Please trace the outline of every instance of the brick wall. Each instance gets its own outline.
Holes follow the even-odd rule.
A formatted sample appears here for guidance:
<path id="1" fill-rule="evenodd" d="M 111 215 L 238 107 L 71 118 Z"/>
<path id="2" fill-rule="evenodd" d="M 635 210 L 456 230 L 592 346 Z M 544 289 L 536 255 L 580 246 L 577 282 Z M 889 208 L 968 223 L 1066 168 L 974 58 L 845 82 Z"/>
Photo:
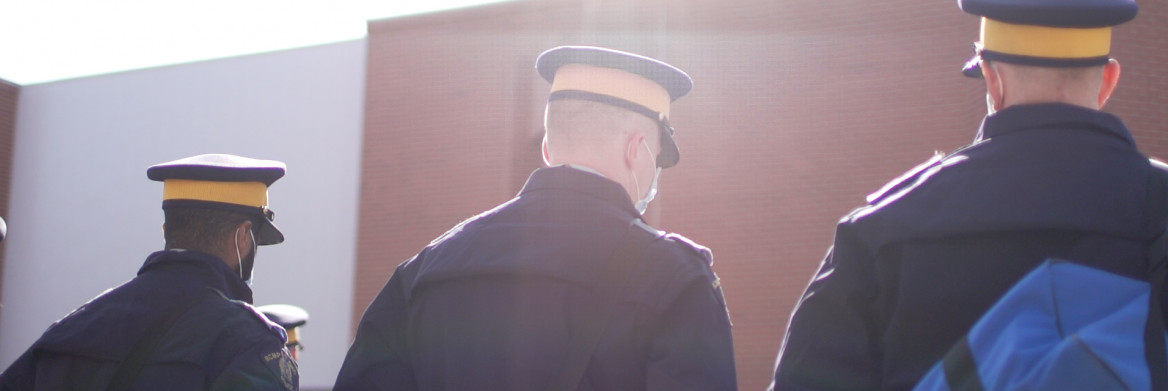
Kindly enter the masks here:
<path id="1" fill-rule="evenodd" d="M 17 107 L 20 89 L 18 85 L 0 79 L 0 217 L 7 219 L 8 211 L 11 177 L 13 148 Z M 2 293 L 4 262 L 3 242 L 0 242 L 0 291 Z M 1 297 L 0 302 L 3 302 Z"/>
<path id="2" fill-rule="evenodd" d="M 959 76 L 960 65 L 969 57 L 977 32 L 978 18 L 961 13 L 952 1 L 887 0 L 874 7 L 870 1 L 842 0 L 827 2 L 736 1 L 732 4 L 693 0 L 582 1 L 547 0 L 507 3 L 438 14 L 371 22 L 355 317 L 360 314 L 397 265 L 454 224 L 513 196 L 531 170 L 540 166 L 539 145 L 546 84 L 531 70 L 536 54 L 552 46 L 568 44 L 602 45 L 660 58 L 689 72 L 696 82 L 692 93 L 675 104 L 672 120 L 682 152 L 681 164 L 662 173 L 661 192 L 647 214 L 651 224 L 681 233 L 713 249 L 733 321 L 741 389 L 762 389 L 768 383 L 788 315 L 831 241 L 835 222 L 883 183 L 938 151 L 948 152 L 970 141 L 985 111 L 983 82 Z M 1149 154 L 1168 157 L 1164 114 L 1168 56 L 1156 40 L 1168 33 L 1168 11 L 1163 3 L 1144 2 L 1139 19 L 1117 30 L 1115 55 L 1124 63 L 1123 81 L 1108 108 L 1126 119 Z"/>

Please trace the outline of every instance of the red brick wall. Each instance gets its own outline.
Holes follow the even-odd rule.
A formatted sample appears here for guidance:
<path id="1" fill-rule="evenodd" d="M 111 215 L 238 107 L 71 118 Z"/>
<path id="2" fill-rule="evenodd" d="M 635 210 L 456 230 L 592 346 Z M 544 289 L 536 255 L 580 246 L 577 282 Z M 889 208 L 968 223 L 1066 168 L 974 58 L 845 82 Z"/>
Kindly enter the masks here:
<path id="1" fill-rule="evenodd" d="M 0 79 L 0 216 L 7 220 L 10 190 L 13 148 L 17 107 L 20 89 L 18 85 Z M 4 263 L 4 244 L 0 241 L 0 290 L 2 292 Z"/>
<path id="2" fill-rule="evenodd" d="M 1164 50 L 1164 37 L 1168 36 L 1168 2 L 1158 1 L 1139 1 L 1140 13 L 1134 21 L 1118 27 L 1114 31 L 1112 56 L 1121 62 L 1121 81 L 1106 109 L 1120 116 L 1132 131 L 1143 152 L 1168 161 L 1168 82 L 1168 51 Z"/>
<path id="3" fill-rule="evenodd" d="M 397 265 L 454 224 L 513 196 L 531 170 L 541 165 L 539 146 L 546 83 L 532 71 L 534 59 L 544 49 L 569 43 L 607 46 L 660 58 L 689 72 L 696 82 L 693 92 L 676 103 L 672 120 L 682 152 L 681 164 L 662 173 L 660 196 L 648 213 L 650 223 L 685 235 L 713 249 L 734 324 L 740 388 L 760 390 L 768 383 L 788 315 L 831 241 L 836 220 L 888 180 L 939 151 L 947 152 L 970 141 L 985 111 L 983 83 L 959 75 L 977 34 L 978 18 L 961 13 L 951 1 L 922 2 L 913 0 L 808 2 L 664 0 L 607 1 L 547 0 L 502 4 L 425 16 L 375 21 L 370 24 L 366 124 L 355 302 L 355 321 Z M 1125 64 L 1122 85 L 1108 108 L 1125 118 L 1150 154 L 1168 157 L 1165 114 L 1168 55 L 1157 40 L 1168 32 L 1168 11 L 1163 3 L 1143 2 L 1140 18 L 1117 31 L 1115 55 Z"/>

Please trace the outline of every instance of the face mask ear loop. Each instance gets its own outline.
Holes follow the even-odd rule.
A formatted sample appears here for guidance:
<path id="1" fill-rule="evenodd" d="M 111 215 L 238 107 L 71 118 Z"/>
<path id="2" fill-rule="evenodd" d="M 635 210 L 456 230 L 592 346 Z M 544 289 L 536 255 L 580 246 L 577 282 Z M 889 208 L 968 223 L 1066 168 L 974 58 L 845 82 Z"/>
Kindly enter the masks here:
<path id="1" fill-rule="evenodd" d="M 655 169 L 653 180 L 646 194 L 640 196 L 634 205 L 638 212 L 642 214 L 647 210 L 648 205 L 656 195 L 656 182 L 660 172 L 661 167 L 657 165 L 656 160 L 646 141 L 642 140 L 642 144 L 645 146 L 651 162 L 653 162 Z M 636 180 L 635 170 L 632 170 L 634 179 Z M 636 183 L 638 193 L 640 192 L 639 187 L 639 183 Z"/>
<path id="2" fill-rule="evenodd" d="M 634 181 L 635 188 L 638 194 L 639 192 L 639 182 L 636 175 L 635 170 L 631 171 L 630 172 L 631 176 Z"/>
<path id="3" fill-rule="evenodd" d="M 240 227 L 235 232 L 233 236 L 233 240 L 235 244 L 235 248 L 237 255 L 237 262 L 239 269 L 239 274 L 242 281 L 243 279 L 243 267 L 241 254 L 238 243 L 238 234 Z"/>
<path id="4" fill-rule="evenodd" d="M 647 194 L 643 196 L 646 200 L 646 205 L 654 199 L 657 191 L 657 182 L 661 169 L 660 165 L 657 165 L 657 159 L 652 152 L 651 148 L 648 145 L 643 139 L 642 143 L 645 147 L 649 155 L 650 159 L 654 164 L 655 169 L 654 176 L 649 189 L 647 190 Z"/>
<path id="5" fill-rule="evenodd" d="M 253 246 L 252 260 L 253 260 L 252 264 L 248 271 L 248 278 L 244 281 L 250 286 L 254 278 L 254 258 L 258 249 L 258 244 L 255 239 L 254 230 L 249 229 L 249 235 L 251 239 Z M 242 278 L 242 272 L 244 267 L 241 261 L 241 280 Z"/>

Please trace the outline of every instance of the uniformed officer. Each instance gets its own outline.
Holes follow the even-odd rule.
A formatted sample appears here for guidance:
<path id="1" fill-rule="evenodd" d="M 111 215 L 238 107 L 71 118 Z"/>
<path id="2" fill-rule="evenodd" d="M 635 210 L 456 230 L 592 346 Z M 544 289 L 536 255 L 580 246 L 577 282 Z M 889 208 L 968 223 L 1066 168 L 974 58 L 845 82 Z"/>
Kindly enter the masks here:
<path id="1" fill-rule="evenodd" d="M 1012 284 L 1046 258 L 1058 257 L 1136 278 L 1143 276 L 1145 247 L 1163 227 L 1162 199 L 1149 199 L 1149 184 L 1166 180 L 1137 148 L 1131 134 L 1118 117 L 1100 111 L 1117 86 L 1120 64 L 1110 57 L 1111 27 L 1135 18 L 1138 6 L 1131 0 L 958 0 L 961 10 L 981 17 L 981 35 L 974 58 L 964 70 L 967 75 L 984 77 L 989 112 L 972 144 L 947 156 L 936 156 L 868 197 L 868 204 L 845 216 L 837 227 L 834 244 L 794 311 L 777 362 L 774 390 L 902 390 L 911 388 Z"/>
<path id="2" fill-rule="evenodd" d="M 543 158 L 550 167 L 535 170 L 516 198 L 458 225 L 399 267 L 364 314 L 334 390 L 576 390 L 736 390 L 730 323 L 708 250 L 677 235 L 660 232 L 647 226 L 640 215 L 655 194 L 659 171 L 677 164 L 679 155 L 669 120 L 671 102 L 691 90 L 690 77 L 671 65 L 638 55 L 595 47 L 557 47 L 540 55 L 536 71 L 552 85 L 546 110 Z"/>
<path id="3" fill-rule="evenodd" d="M 299 351 L 303 349 L 300 333 L 300 327 L 307 323 L 309 316 L 308 312 L 302 308 L 297 306 L 285 304 L 270 304 L 256 307 L 266 318 L 282 327 L 286 332 L 287 337 L 285 345 L 288 349 L 293 359 L 298 359 Z"/>
<path id="4" fill-rule="evenodd" d="M 217 154 L 195 156 L 153 166 L 146 171 L 150 179 L 163 182 L 163 197 L 165 250 L 150 254 L 134 279 L 102 294 L 49 327 L 43 335 L 0 376 L 0 390 L 298 390 L 297 366 L 284 347 L 285 337 L 282 329 L 264 318 L 251 306 L 252 292 L 249 286 L 258 245 L 280 244 L 285 238 L 273 223 L 274 214 L 268 207 L 268 187 L 285 174 L 285 163 Z"/>

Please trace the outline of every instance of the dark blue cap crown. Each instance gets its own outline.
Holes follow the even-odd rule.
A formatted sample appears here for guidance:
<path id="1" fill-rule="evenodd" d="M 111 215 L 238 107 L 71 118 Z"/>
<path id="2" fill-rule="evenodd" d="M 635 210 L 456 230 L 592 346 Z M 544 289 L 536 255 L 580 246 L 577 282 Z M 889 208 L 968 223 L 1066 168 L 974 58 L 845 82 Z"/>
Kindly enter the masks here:
<path id="1" fill-rule="evenodd" d="M 269 186 L 285 175 L 286 165 L 282 162 L 270 160 L 262 160 L 226 154 L 204 154 L 155 165 L 148 168 L 147 175 L 150 180 L 163 181 L 169 179 L 180 179 L 229 182 L 261 182 Z"/>
<path id="2" fill-rule="evenodd" d="M 581 64 L 618 69 L 642 76 L 659 84 L 668 92 L 673 101 L 691 91 L 693 84 L 692 79 L 684 72 L 673 66 L 658 60 L 635 54 L 606 48 L 586 46 L 560 46 L 546 51 L 539 56 L 536 61 L 536 69 L 541 76 L 549 82 L 553 82 L 556 72 L 564 64 Z"/>
<path id="3" fill-rule="evenodd" d="M 1012 24 L 1075 28 L 1109 27 L 1121 24 L 1133 19 L 1138 12 L 1138 5 L 1132 0 L 958 0 L 959 8 L 965 12 Z"/>

